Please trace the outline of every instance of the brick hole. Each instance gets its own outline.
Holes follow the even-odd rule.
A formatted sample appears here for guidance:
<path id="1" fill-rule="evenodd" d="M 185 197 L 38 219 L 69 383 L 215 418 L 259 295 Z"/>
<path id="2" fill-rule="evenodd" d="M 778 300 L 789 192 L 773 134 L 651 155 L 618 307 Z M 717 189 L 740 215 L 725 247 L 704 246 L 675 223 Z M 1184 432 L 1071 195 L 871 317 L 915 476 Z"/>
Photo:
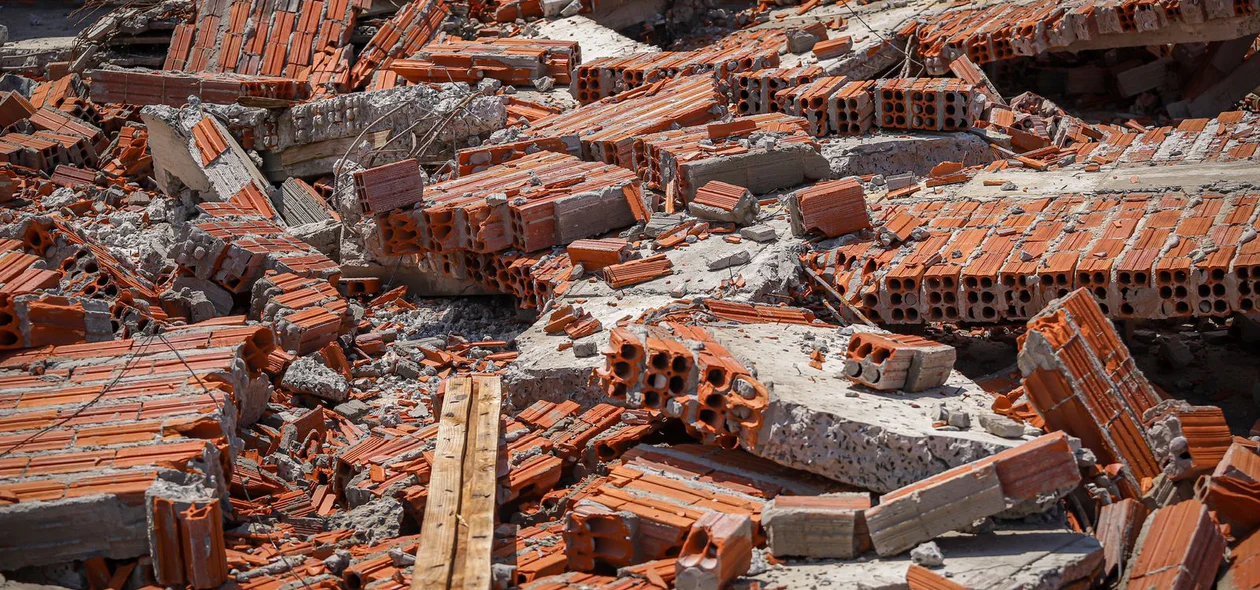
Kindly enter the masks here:
<path id="1" fill-rule="evenodd" d="M 1105 287 L 1095 287 L 1093 290 L 1094 296 L 1100 300 L 1105 300 L 1107 296 L 1107 291 Z"/>
<path id="2" fill-rule="evenodd" d="M 893 305 L 901 305 L 903 301 L 903 296 L 899 293 L 894 293 L 890 295 L 890 303 Z"/>
<path id="3" fill-rule="evenodd" d="M 979 302 L 979 294 L 973 291 L 968 291 L 966 294 L 966 298 L 968 302 L 974 304 Z"/>
<path id="4" fill-rule="evenodd" d="M 653 369 L 663 371 L 667 369 L 669 365 L 669 360 L 667 354 L 663 353 L 656 353 L 651 355 L 651 365 Z"/>
<path id="5" fill-rule="evenodd" d="M 628 361 L 634 361 L 638 359 L 639 355 L 639 348 L 631 344 L 623 344 L 620 348 L 620 356 Z"/>
<path id="6" fill-rule="evenodd" d="M 980 296 L 981 301 L 987 304 L 992 304 L 995 300 L 995 295 L 991 292 L 983 292 Z"/>
<path id="7" fill-rule="evenodd" d="M 878 297 L 874 294 L 869 293 L 863 296 L 863 304 L 869 307 L 876 307 L 878 304 Z"/>
<path id="8" fill-rule="evenodd" d="M 622 361 L 614 362 L 613 368 L 614 374 L 621 379 L 628 379 L 631 373 L 631 366 L 628 362 Z"/>
<path id="9" fill-rule="evenodd" d="M 899 308 L 892 309 L 892 319 L 896 321 L 900 321 L 904 320 L 905 313 Z"/>
<path id="10" fill-rule="evenodd" d="M 934 305 L 942 303 L 942 295 L 938 292 L 933 291 L 928 294 L 929 303 Z"/>
<path id="11" fill-rule="evenodd" d="M 712 408 L 719 409 L 724 405 L 725 397 L 719 393 L 713 393 L 706 396 L 703 404 Z"/>

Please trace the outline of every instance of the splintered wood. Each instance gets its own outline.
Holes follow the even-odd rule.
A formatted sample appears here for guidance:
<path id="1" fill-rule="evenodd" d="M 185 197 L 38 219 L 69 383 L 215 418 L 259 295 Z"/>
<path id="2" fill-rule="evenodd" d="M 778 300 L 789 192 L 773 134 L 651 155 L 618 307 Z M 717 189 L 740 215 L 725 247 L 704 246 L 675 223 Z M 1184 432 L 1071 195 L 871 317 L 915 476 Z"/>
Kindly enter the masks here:
<path id="1" fill-rule="evenodd" d="M 411 588 L 415 590 L 451 590 L 455 589 L 484 590 L 490 587 L 492 543 L 495 517 L 496 465 L 499 452 L 500 431 L 501 383 L 498 376 L 475 376 L 448 379 L 440 420 L 435 458 Z"/>

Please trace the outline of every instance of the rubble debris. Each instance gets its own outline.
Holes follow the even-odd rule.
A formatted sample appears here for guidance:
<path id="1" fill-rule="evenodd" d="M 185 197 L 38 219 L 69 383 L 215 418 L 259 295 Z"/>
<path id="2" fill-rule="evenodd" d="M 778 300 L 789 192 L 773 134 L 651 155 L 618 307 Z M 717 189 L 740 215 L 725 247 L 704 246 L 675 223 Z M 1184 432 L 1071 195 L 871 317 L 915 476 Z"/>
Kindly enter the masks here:
<path id="1" fill-rule="evenodd" d="M 172 2 L 92 2 L 76 14 L 28 3 L 3 9 L 30 27 L 1 27 L 0 136 L 0 516 L 2 579 L 88 590 L 162 587 L 339 590 L 469 586 L 530 589 L 1251 587 L 1260 535 L 1260 426 L 1252 334 L 1260 295 L 1256 5 L 1222 2 L 1028 2 L 985 6 L 901 0 L 857 6 L 808 0 L 733 4 L 566 0 L 234 1 Z"/>
<path id="2" fill-rule="evenodd" d="M 896 555 L 934 537 L 1027 502 L 1042 502 L 1047 497 L 1058 497 L 1075 487 L 1081 478 L 1065 434 L 1059 433 L 1044 436 L 985 459 L 955 468 L 911 486 L 880 496 L 880 504 L 866 511 L 865 515 L 874 548 L 882 556 Z M 967 498 L 967 502 L 959 503 L 957 498 Z"/>
<path id="3" fill-rule="evenodd" d="M 767 503 L 762 513 L 761 524 L 766 531 L 768 547 L 775 557 L 802 557 L 850 559 L 858 556 L 870 546 L 869 533 L 866 528 L 864 514 L 872 505 L 868 494 L 854 493 L 812 497 L 783 496 Z"/>
<path id="4" fill-rule="evenodd" d="M 846 375 L 863 385 L 882 390 L 902 390 L 908 392 L 917 392 L 943 385 L 953 368 L 956 352 L 952 347 L 935 343 L 919 337 L 890 334 L 859 333 L 850 338 L 844 370 Z"/>

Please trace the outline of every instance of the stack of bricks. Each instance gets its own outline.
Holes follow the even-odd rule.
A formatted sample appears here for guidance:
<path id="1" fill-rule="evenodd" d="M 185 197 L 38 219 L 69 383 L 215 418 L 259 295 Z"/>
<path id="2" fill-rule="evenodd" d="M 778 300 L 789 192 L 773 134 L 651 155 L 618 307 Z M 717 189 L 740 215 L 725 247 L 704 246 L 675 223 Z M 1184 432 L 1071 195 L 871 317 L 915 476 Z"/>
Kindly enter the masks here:
<path id="1" fill-rule="evenodd" d="M 573 79 L 574 70 L 581 61 L 580 49 L 576 41 L 557 41 L 540 39 L 498 38 L 484 41 L 449 40 L 424 46 L 422 50 L 406 59 L 395 60 L 390 67 L 400 76 L 413 83 L 476 82 L 482 79 L 495 79 L 507 84 L 522 86 L 531 85 L 533 80 L 545 77 L 552 77 L 556 84 L 567 85 Z"/>
<path id="2" fill-rule="evenodd" d="M 1081 479 L 1075 456 L 1064 432 L 1045 435 L 1016 447 L 952 469 L 881 496 L 879 504 L 865 511 L 865 518 L 875 550 L 882 557 L 897 555 L 940 535 L 1019 506 L 1064 496 L 1078 485 Z"/>
<path id="3" fill-rule="evenodd" d="M 1161 398 L 1138 369 L 1116 332 L 1091 296 L 1083 290 L 1077 290 L 1046 309 L 1029 323 L 1029 330 L 1021 347 L 1019 363 L 1023 376 L 1023 385 L 1030 403 L 1046 421 L 1047 427 L 1081 438 L 1083 445 L 1093 450 L 1103 465 L 1119 463 L 1125 466 L 1114 478 L 1120 497 L 1139 499 L 1146 487 L 1142 482 L 1156 477 L 1163 471 L 1148 438 L 1144 418 Z"/>
<path id="4" fill-rule="evenodd" d="M 589 161 L 599 161 L 631 168 L 633 160 L 633 147 L 635 138 L 677 127 L 693 126 L 715 120 L 721 115 L 726 102 L 713 80 L 705 76 L 686 76 L 636 88 L 583 107 L 539 120 L 532 124 L 527 137 L 532 139 L 551 138 L 563 140 L 566 151 Z M 470 151 L 485 151 L 490 148 L 475 148 Z"/>
<path id="5" fill-rule="evenodd" d="M 203 544 L 203 533 L 211 530 L 209 550 L 222 552 L 222 520 L 209 515 L 200 526 L 183 523 L 222 501 L 220 490 L 233 461 L 230 449 L 238 426 L 256 419 L 270 396 L 270 387 L 261 371 L 273 346 L 270 331 L 259 327 L 221 327 L 170 332 L 163 336 L 101 344 L 73 344 L 34 350 L 9 357 L 2 367 L 9 371 L 0 384 L 0 396 L 6 400 L 0 413 L 0 445 L 6 477 L 0 484 L 0 520 L 5 530 L 30 532 L 29 543 L 0 550 L 0 567 L 61 563 L 102 554 L 138 555 L 151 551 L 147 518 L 160 520 L 153 555 L 164 564 L 179 564 L 180 542 Z M 158 571 L 174 584 L 191 571 L 195 578 L 212 571 L 216 563 L 207 555 L 207 562 Z M 190 498 L 199 506 L 192 514 L 177 514 L 178 525 L 165 519 Z M 84 507 L 76 518 L 64 519 L 67 498 Z M 36 366 L 42 367 L 41 377 L 30 377 Z"/>
<path id="6" fill-rule="evenodd" d="M 900 390 L 908 392 L 917 392 L 943 385 L 949 377 L 956 359 L 956 353 L 953 347 L 912 335 L 867 333 L 856 333 L 850 338 L 844 369 L 845 375 L 857 382 L 878 390 Z"/>
<path id="7" fill-rule="evenodd" d="M 741 72 L 749 72 L 777 67 L 779 63 L 778 50 L 785 41 L 782 32 L 769 29 L 737 32 L 699 50 L 683 52 L 638 53 L 623 57 L 611 57 L 594 60 L 578 67 L 573 88 L 574 95 L 581 104 L 588 104 L 642 86 L 652 84 L 671 77 L 710 73 L 725 89 L 734 84 L 734 76 Z"/>
<path id="8" fill-rule="evenodd" d="M 740 515 L 753 519 L 754 538 L 761 538 L 758 522 L 764 503 L 780 494 L 814 495 L 828 490 L 821 485 L 769 462 L 738 452 L 684 444 L 670 447 L 636 447 L 625 454 L 620 465 L 613 467 L 605 481 L 578 500 L 565 516 L 563 533 L 569 569 L 590 572 L 599 566 L 624 567 L 674 555 L 680 551 L 693 525 L 708 513 Z"/>
<path id="9" fill-rule="evenodd" d="M 512 248 L 530 252 L 552 247 L 628 225 L 633 219 L 623 191 L 634 179 L 633 173 L 619 167 L 582 162 L 570 156 L 549 152 L 539 152 L 504 166 L 427 187 L 425 206 L 398 209 L 377 217 L 385 252 L 394 255 L 431 252 L 448 255 L 463 252 L 491 254 Z"/>
<path id="10" fill-rule="evenodd" d="M 834 128 L 829 111 L 832 96 L 841 90 L 849 80 L 843 76 L 820 77 L 810 82 L 778 91 L 774 96 L 774 101 L 778 104 L 781 111 L 794 115 L 805 117 L 809 123 L 809 130 L 812 135 L 820 137 L 826 135 Z"/>
<path id="11" fill-rule="evenodd" d="M 708 159 L 768 153 L 772 149 L 751 145 L 747 138 L 753 133 L 774 133 L 776 138 L 775 150 L 783 146 L 798 145 L 810 146 L 815 151 L 820 149 L 807 131 L 809 123 L 803 118 L 774 113 L 739 118 L 729 123 L 716 123 L 667 131 L 636 138 L 633 145 L 633 169 L 649 188 L 664 189 L 672 183 L 673 189 L 688 202 L 709 177 L 701 170 Z M 726 179 L 741 186 L 750 185 L 750 176 L 757 170 L 750 165 L 726 175 Z"/>
<path id="12" fill-rule="evenodd" d="M 618 327 L 611 331 L 609 345 L 604 351 L 606 367 L 595 372 L 602 388 L 612 399 L 625 400 L 633 406 L 661 411 L 667 416 L 681 419 L 689 431 L 706 443 L 732 448 L 738 445 L 752 446 L 756 444 L 762 420 L 762 414 L 769 400 L 767 388 L 751 375 L 750 371 L 704 329 L 670 322 L 660 326 L 638 327 Z"/>
<path id="13" fill-rule="evenodd" d="M 269 270 L 334 281 L 340 274 L 340 266 L 273 223 L 260 217 L 235 216 L 215 218 L 196 223 L 190 223 L 173 250 L 171 256 L 186 272 L 201 279 L 213 281 L 234 294 L 246 292 Z"/>
<path id="14" fill-rule="evenodd" d="M 248 99 L 273 99 L 281 101 L 296 101 L 304 98 L 310 93 L 305 85 L 292 78 L 265 76 L 250 76 L 226 73 L 189 73 L 174 71 L 95 70 L 88 73 L 93 100 L 103 102 L 142 105 L 165 105 L 177 108 L 188 103 L 189 97 L 196 97 L 205 103 L 220 104 L 232 104 Z"/>
<path id="15" fill-rule="evenodd" d="M 449 14 L 449 10 L 443 0 L 423 0 L 408 3 L 399 10 L 390 20 L 380 27 L 362 51 L 350 72 L 350 89 L 362 88 L 371 78 L 389 70 L 394 60 L 410 56 L 431 40 L 438 31 L 441 24 Z"/>
<path id="16" fill-rule="evenodd" d="M 938 75 L 948 72 L 948 63 L 962 54 L 979 65 L 1060 50 L 1067 50 L 1075 44 L 1105 43 L 1107 39 L 1136 33 L 1159 34 L 1161 30 L 1210 25 L 1214 21 L 1246 17 L 1257 8 L 1248 2 L 1195 2 L 1175 0 L 1151 5 L 1134 0 L 1112 0 L 1105 2 L 1078 0 L 1067 2 L 1041 0 L 1030 4 L 1016 5 L 1003 4 L 979 8 L 962 7 L 912 22 L 898 34 L 902 38 L 915 37 L 917 47 L 929 72 Z"/>
<path id="17" fill-rule="evenodd" d="M 732 101 L 737 106 L 735 112 L 741 116 L 778 112 L 782 112 L 782 107 L 774 98 L 780 90 L 804 85 L 823 76 L 823 69 L 817 66 L 806 66 L 793 68 L 765 69 L 747 72 L 739 72 L 735 76 Z"/>
<path id="18" fill-rule="evenodd" d="M 1075 195 L 995 201 L 925 199 L 913 204 L 884 201 L 874 222 L 879 234 L 897 235 L 890 245 L 876 236 L 849 244 L 840 250 L 809 257 L 805 262 L 842 292 L 851 294 L 868 317 L 900 324 L 962 320 L 985 323 L 1031 318 L 1053 300 L 1080 288 L 1087 289 L 1110 318 L 1170 318 L 1215 317 L 1258 309 L 1254 277 L 1260 277 L 1259 246 L 1236 238 L 1258 225 L 1256 193 L 1186 195 L 1170 192 L 1160 195 L 1103 194 L 1087 197 Z M 1205 258 L 1193 259 L 1192 252 L 1214 244 L 1222 245 Z M 1162 245 L 1173 235 L 1179 238 L 1176 246 L 1166 250 Z M 917 233 L 904 251 L 896 244 Z M 1070 224 L 1076 231 L 1063 232 Z"/>
<path id="19" fill-rule="evenodd" d="M 896 78 L 877 81 L 874 85 L 876 123 L 880 128 L 933 131 L 959 131 L 968 129 L 976 119 L 978 95 L 974 86 L 962 80 L 949 78 Z"/>
<path id="20" fill-rule="evenodd" d="M 360 0 L 333 0 L 295 4 L 276 0 L 232 0 L 199 6 L 192 22 L 177 25 L 162 69 L 192 72 L 233 73 L 246 75 L 296 78 L 308 70 L 317 56 L 327 49 L 337 49 L 347 45 L 358 15 L 369 4 Z"/>
<path id="21" fill-rule="evenodd" d="M 347 302 L 329 280 L 295 275 L 291 273 L 269 273 L 252 285 L 250 319 L 268 322 L 273 326 L 278 346 L 294 354 L 306 355 L 324 348 L 342 334 L 350 332 L 353 321 Z"/>

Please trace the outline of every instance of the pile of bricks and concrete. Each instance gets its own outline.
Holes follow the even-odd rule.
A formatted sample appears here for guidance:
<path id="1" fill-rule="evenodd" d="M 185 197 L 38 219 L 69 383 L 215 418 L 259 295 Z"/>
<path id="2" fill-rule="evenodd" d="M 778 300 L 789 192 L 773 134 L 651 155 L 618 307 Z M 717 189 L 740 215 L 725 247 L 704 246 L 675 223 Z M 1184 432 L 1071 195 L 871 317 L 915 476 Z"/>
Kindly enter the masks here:
<path id="1" fill-rule="evenodd" d="M 0 589 L 51 586 L 87 590 L 697 589 L 898 588 L 1260 588 L 1260 386 L 1260 153 L 1260 4 L 1216 1 L 1026 0 L 1007 4 L 803 1 L 507 0 L 112 2 L 0 6 L 0 532 Z M 66 38 L 40 32 L 50 15 L 65 17 Z"/>

